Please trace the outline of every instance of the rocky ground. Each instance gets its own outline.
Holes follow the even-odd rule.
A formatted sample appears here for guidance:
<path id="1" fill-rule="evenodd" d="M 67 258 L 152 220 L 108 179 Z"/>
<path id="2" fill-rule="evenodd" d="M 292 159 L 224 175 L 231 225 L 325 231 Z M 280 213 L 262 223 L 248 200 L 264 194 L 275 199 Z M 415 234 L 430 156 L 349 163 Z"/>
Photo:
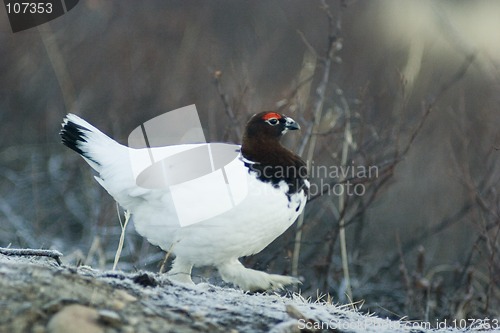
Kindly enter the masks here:
<path id="1" fill-rule="evenodd" d="M 190 286 L 173 283 L 157 274 L 146 272 L 125 273 L 118 271 L 98 271 L 88 267 L 76 267 L 61 265 L 58 252 L 48 252 L 43 256 L 30 256 L 25 253 L 2 251 L 0 255 L 0 332 L 72 333 L 131 332 L 313 332 L 433 332 L 417 323 L 387 320 L 363 314 L 347 306 L 339 306 L 317 302 L 312 303 L 295 294 L 285 297 L 275 294 L 249 294 L 238 290 L 205 284 Z"/>

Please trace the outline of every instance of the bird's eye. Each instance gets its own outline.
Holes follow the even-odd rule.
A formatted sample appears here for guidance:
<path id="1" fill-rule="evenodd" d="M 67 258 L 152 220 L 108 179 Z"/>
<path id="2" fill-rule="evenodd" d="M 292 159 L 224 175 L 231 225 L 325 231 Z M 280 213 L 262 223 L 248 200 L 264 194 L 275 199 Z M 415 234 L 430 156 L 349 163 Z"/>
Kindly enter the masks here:
<path id="1" fill-rule="evenodd" d="M 279 122 L 280 121 L 276 118 L 271 118 L 267 120 L 266 121 L 266 122 L 273 126 L 277 125 Z"/>

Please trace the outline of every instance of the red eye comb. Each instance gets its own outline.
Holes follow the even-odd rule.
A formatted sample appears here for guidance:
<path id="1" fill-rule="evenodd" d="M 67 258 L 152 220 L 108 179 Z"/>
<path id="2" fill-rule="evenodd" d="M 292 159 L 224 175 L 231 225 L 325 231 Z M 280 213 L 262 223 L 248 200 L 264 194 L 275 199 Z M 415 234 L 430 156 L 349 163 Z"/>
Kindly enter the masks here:
<path id="1" fill-rule="evenodd" d="M 272 118 L 280 119 L 283 117 L 279 114 L 274 112 L 271 112 L 266 114 L 261 118 L 264 120 L 268 120 Z"/>

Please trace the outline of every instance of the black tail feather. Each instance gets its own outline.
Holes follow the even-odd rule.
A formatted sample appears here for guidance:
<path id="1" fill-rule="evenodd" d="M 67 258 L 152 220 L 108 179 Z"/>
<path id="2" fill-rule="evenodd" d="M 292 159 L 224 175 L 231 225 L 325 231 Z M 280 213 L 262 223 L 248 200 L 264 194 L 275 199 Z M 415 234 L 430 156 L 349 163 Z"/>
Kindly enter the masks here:
<path id="1" fill-rule="evenodd" d="M 87 158 L 91 158 L 81 149 L 81 144 L 87 142 L 86 132 L 89 132 L 89 129 L 86 128 L 71 121 L 66 119 L 59 134 L 60 134 L 63 144 L 69 148 L 73 150 L 79 154 Z"/>

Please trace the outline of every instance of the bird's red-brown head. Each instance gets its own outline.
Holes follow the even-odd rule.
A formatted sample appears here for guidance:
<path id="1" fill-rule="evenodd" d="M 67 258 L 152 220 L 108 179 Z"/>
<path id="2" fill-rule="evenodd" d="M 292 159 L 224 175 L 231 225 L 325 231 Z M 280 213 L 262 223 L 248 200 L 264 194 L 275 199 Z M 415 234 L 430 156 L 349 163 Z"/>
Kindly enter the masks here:
<path id="1" fill-rule="evenodd" d="M 291 118 L 276 112 L 268 111 L 264 111 L 251 117 L 246 126 L 242 144 L 245 145 L 245 140 L 279 140 L 279 138 L 289 130 L 295 130 L 300 129 L 300 126 Z"/>
<path id="2" fill-rule="evenodd" d="M 255 114 L 247 123 L 243 137 L 241 151 L 242 155 L 248 162 L 246 164 L 249 169 L 257 172 L 258 178 L 276 185 L 283 180 L 289 185 L 289 193 L 294 193 L 300 190 L 304 187 L 304 180 L 307 179 L 307 170 L 306 165 L 300 157 L 280 144 L 279 140 L 288 130 L 297 130 L 301 127 L 291 118 L 279 113 L 270 111 Z"/>

